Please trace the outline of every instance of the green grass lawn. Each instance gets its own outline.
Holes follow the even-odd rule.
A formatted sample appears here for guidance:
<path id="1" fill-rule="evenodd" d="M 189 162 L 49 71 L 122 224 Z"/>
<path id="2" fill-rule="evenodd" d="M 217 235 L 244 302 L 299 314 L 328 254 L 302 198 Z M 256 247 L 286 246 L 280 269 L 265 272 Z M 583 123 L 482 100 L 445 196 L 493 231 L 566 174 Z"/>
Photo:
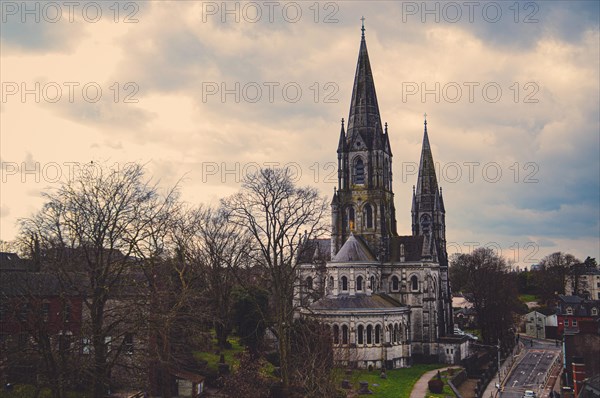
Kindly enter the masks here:
<path id="1" fill-rule="evenodd" d="M 479 341 L 483 340 L 482 339 L 481 331 L 478 329 L 464 329 L 464 331 L 473 335 L 479 338 Z"/>
<path id="2" fill-rule="evenodd" d="M 522 294 L 524 295 L 519 295 L 519 300 L 524 303 L 531 302 L 536 302 L 540 299 L 536 296 L 531 294 Z"/>
<path id="3" fill-rule="evenodd" d="M 394 369 L 387 371 L 387 379 L 380 379 L 380 371 L 374 370 L 370 372 L 367 370 L 354 370 L 351 375 L 345 375 L 344 370 L 340 369 L 336 378 L 338 387 L 342 380 L 346 379 L 350 380 L 353 390 L 358 390 L 360 381 L 365 381 L 369 382 L 369 388 L 374 394 L 370 396 L 381 398 L 409 398 L 411 392 L 414 385 L 421 376 L 428 371 L 447 366 L 440 364 L 430 364 L 428 365 L 414 365 L 409 368 Z M 372 385 L 377 384 L 377 386 Z"/>
<path id="4" fill-rule="evenodd" d="M 225 363 L 229 364 L 232 370 L 239 366 L 239 360 L 236 355 L 244 351 L 244 347 L 240 345 L 239 338 L 231 335 L 228 339 L 232 346 L 232 349 L 224 349 L 220 351 L 224 355 Z M 214 370 L 218 370 L 218 365 L 220 357 L 220 354 L 215 354 L 217 349 L 216 338 L 213 341 L 213 350 L 209 352 L 194 352 L 194 357 L 197 359 L 207 361 L 208 367 Z"/>
<path id="5" fill-rule="evenodd" d="M 445 372 L 441 372 L 441 378 L 444 383 L 444 387 L 442 393 L 437 394 L 432 392 L 428 391 L 425 398 L 438 398 L 455 397 L 455 395 L 453 391 L 450 387 L 447 382 L 448 380 L 448 371 L 443 371 Z M 454 373 L 455 374 L 459 371 L 455 370 Z M 437 378 L 437 375 L 432 378 L 433 379 Z"/>

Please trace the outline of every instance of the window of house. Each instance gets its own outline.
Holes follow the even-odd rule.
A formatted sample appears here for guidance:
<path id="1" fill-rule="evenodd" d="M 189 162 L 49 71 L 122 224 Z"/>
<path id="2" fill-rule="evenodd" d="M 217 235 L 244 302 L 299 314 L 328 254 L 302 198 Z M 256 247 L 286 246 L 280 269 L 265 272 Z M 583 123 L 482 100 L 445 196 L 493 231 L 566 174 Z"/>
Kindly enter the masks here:
<path id="1" fill-rule="evenodd" d="M 45 300 L 42 304 L 41 311 L 42 320 L 45 322 L 48 322 L 50 313 L 50 304 L 49 302 Z"/>
<path id="2" fill-rule="evenodd" d="M 28 303 L 24 303 L 19 307 L 19 311 L 18 316 L 19 321 L 25 321 L 28 319 L 29 307 Z"/>
<path id="3" fill-rule="evenodd" d="M 71 302 L 65 302 L 63 309 L 63 316 L 64 322 L 70 322 L 72 319 L 72 307 L 70 303 Z"/>
<path id="4" fill-rule="evenodd" d="M 69 332 L 65 333 L 61 333 L 58 337 L 58 348 L 60 352 L 65 352 L 69 350 L 70 350 L 72 337 Z"/>
<path id="5" fill-rule="evenodd" d="M 419 287 L 418 286 L 418 279 L 416 275 L 413 275 L 411 278 L 411 288 L 413 291 L 417 291 Z"/>
<path id="6" fill-rule="evenodd" d="M 123 340 L 124 350 L 125 354 L 132 355 L 134 351 L 134 338 L 132 333 L 126 333 Z"/>
<path id="7" fill-rule="evenodd" d="M 349 333 L 348 332 L 348 327 L 347 325 L 343 325 L 342 328 L 342 344 L 348 344 Z"/>
<path id="8" fill-rule="evenodd" d="M 359 325 L 357 329 L 357 344 L 361 345 L 364 344 L 364 329 L 363 325 Z"/>
<path id="9" fill-rule="evenodd" d="M 398 291 L 399 289 L 399 279 L 398 277 L 394 275 L 392 278 L 392 291 Z"/>
<path id="10" fill-rule="evenodd" d="M 366 329 L 366 340 L 367 344 L 372 344 L 372 337 L 373 329 L 372 325 L 368 325 Z"/>
<path id="11" fill-rule="evenodd" d="M 366 227 L 369 228 L 373 228 L 373 212 L 372 207 L 368 204 L 366 204 L 364 208 L 365 217 L 366 223 Z"/>
<path id="12" fill-rule="evenodd" d="M 573 310 L 572 307 L 567 307 L 566 312 L 568 315 L 572 315 L 573 314 Z"/>
<path id="13" fill-rule="evenodd" d="M 597 316 L 598 312 L 597 308 L 594 307 L 593 309 L 592 307 L 591 314 L 595 316 L 596 314 Z"/>
<path id="14" fill-rule="evenodd" d="M 348 289 L 348 278 L 346 276 L 342 276 L 341 279 L 342 291 L 347 291 Z"/>
<path id="15" fill-rule="evenodd" d="M 358 276 L 356 280 L 356 290 L 358 291 L 362 291 L 363 289 L 363 278 L 362 276 Z"/>
<path id="16" fill-rule="evenodd" d="M 577 326 L 577 319 L 573 319 L 572 322 L 572 326 L 575 327 Z"/>
<path id="17" fill-rule="evenodd" d="M 362 158 L 359 157 L 355 162 L 355 178 L 354 183 L 357 184 L 364 184 L 364 164 Z"/>
<path id="18" fill-rule="evenodd" d="M 91 342 L 90 338 L 86 337 L 83 337 L 82 340 L 82 354 L 87 355 L 89 355 L 91 352 Z"/>
<path id="19" fill-rule="evenodd" d="M 564 323 L 565 321 L 565 327 L 568 327 L 569 325 L 569 319 L 565 319 Z"/>
<path id="20" fill-rule="evenodd" d="M 21 350 L 25 350 L 27 346 L 29 339 L 29 335 L 26 333 L 19 333 L 18 336 L 18 349 Z"/>

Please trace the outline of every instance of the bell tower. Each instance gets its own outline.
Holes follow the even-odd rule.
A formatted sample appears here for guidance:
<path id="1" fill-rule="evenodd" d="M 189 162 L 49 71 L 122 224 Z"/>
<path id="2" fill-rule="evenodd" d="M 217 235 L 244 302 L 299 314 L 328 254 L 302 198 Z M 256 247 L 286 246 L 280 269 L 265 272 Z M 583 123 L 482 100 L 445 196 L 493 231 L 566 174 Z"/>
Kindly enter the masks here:
<path id="1" fill-rule="evenodd" d="M 363 19 L 361 39 L 347 126 L 342 121 L 337 152 L 338 158 L 338 186 L 332 201 L 332 257 L 338 252 L 351 233 L 361 236 L 368 244 L 372 252 L 382 260 L 387 260 L 390 252 L 390 238 L 397 235 L 392 186 L 392 158 L 387 123 L 382 126 L 373 77 L 366 45 L 364 23 Z"/>

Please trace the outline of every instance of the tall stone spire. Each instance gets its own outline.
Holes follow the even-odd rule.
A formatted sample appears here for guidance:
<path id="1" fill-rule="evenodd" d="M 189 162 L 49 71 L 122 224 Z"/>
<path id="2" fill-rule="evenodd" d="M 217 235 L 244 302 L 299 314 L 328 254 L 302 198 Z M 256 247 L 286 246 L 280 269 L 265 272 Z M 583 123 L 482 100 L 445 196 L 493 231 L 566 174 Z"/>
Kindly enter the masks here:
<path id="1" fill-rule="evenodd" d="M 358 137 L 361 137 L 368 149 L 381 149 L 383 138 L 382 124 L 377 99 L 374 81 L 369 59 L 364 32 L 364 18 L 363 20 L 362 33 L 358 59 L 354 81 L 352 96 L 347 127 L 348 139 L 348 144 L 353 145 Z"/>
<path id="2" fill-rule="evenodd" d="M 417 184 L 416 187 L 416 193 L 417 201 L 420 202 L 420 211 L 430 211 L 434 210 L 434 199 L 438 192 L 438 188 L 434 162 L 429 141 L 427 129 L 427 121 L 425 117 L 424 124 L 424 132 Z"/>
<path id="3" fill-rule="evenodd" d="M 433 158 L 428 136 L 426 115 L 425 114 L 424 127 L 424 132 L 421 156 L 417 181 L 416 188 L 413 192 L 413 197 L 411 213 L 412 213 L 412 227 L 413 235 L 431 236 L 437 252 L 439 263 L 444 266 L 447 266 L 447 261 L 445 231 L 445 210 L 441 190 L 438 186 Z"/>

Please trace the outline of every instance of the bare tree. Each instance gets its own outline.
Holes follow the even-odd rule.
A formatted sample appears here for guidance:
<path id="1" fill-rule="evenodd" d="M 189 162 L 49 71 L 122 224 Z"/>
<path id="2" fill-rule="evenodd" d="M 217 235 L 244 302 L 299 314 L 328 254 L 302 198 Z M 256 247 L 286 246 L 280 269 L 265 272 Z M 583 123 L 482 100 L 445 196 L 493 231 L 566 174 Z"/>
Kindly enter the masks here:
<path id="1" fill-rule="evenodd" d="M 294 321 L 291 337 L 292 356 L 291 357 L 293 373 L 292 378 L 301 390 L 302 396 L 307 397 L 331 397 L 336 395 L 336 390 L 333 370 L 334 366 L 331 332 L 329 326 L 310 318 L 301 318 Z"/>
<path id="2" fill-rule="evenodd" d="M 198 229 L 189 251 L 190 262 L 199 265 L 206 282 L 205 294 L 208 299 L 211 318 L 216 334 L 217 341 L 220 348 L 227 348 L 227 339 L 232 330 L 233 325 L 232 314 L 232 291 L 236 284 L 236 272 L 240 267 L 249 268 L 248 254 L 251 248 L 251 240 L 247 230 L 234 223 L 229 223 L 223 209 L 215 209 L 210 208 L 199 208 L 196 212 Z"/>
<path id="3" fill-rule="evenodd" d="M 291 374 L 291 331 L 295 307 L 293 300 L 295 289 L 299 281 L 295 261 L 301 242 L 305 239 L 319 237 L 324 231 L 323 219 L 327 209 L 327 203 L 313 187 L 296 187 L 293 180 L 293 175 L 289 169 L 262 169 L 257 172 L 246 176 L 240 192 L 222 201 L 230 222 L 246 230 L 251 236 L 255 246 L 249 254 L 251 261 L 261 269 L 262 283 L 271 295 L 271 312 L 269 322 L 278 342 L 283 388 L 286 392 L 290 386 Z"/>
<path id="4" fill-rule="evenodd" d="M 67 389 L 75 386 L 80 375 L 78 371 L 80 361 L 78 340 L 80 329 L 81 302 L 74 289 L 60 286 L 57 276 L 49 273 L 11 271 L 3 272 L 0 287 L 0 301 L 2 309 L 3 332 L 9 337 L 2 340 L 2 369 L 8 370 L 15 379 L 23 382 L 35 384 L 39 392 L 44 384 L 50 387 L 53 398 L 65 398 Z"/>
<path id="5" fill-rule="evenodd" d="M 71 270 L 85 273 L 86 283 L 82 292 L 86 313 L 84 319 L 83 334 L 89 333 L 90 350 L 92 361 L 90 372 L 93 397 L 101 397 L 107 392 L 111 378 L 111 371 L 126 348 L 123 343 L 126 331 L 136 327 L 144 328 L 144 317 L 148 310 L 147 281 L 143 276 L 144 260 L 161 255 L 164 249 L 163 240 L 170 223 L 172 211 L 178 204 L 176 187 L 160 195 L 157 184 L 146 178 L 142 165 L 132 165 L 115 171 L 97 164 L 94 168 L 85 168 L 61 184 L 57 190 L 44 194 L 46 202 L 42 210 L 31 218 L 21 220 L 21 241 L 28 246 L 35 259 L 41 257 L 42 265 L 55 273 L 66 283 L 73 285 Z"/>

